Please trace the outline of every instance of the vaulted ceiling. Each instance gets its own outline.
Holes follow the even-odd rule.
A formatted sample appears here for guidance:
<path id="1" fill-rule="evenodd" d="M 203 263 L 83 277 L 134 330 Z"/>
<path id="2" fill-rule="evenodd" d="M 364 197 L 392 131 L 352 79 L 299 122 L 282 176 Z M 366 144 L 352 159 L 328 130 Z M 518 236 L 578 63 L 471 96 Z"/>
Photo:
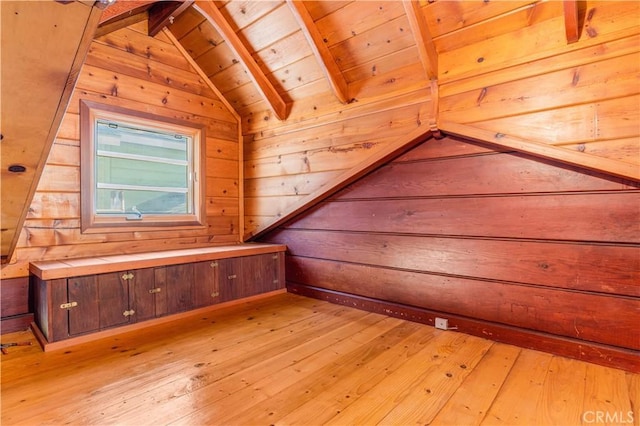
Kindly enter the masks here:
<path id="1" fill-rule="evenodd" d="M 270 110 L 277 119 L 285 121 L 296 103 L 329 93 L 344 105 L 368 97 L 380 97 L 422 86 L 430 86 L 430 80 L 447 79 L 450 70 L 438 66 L 438 57 L 485 39 L 496 37 L 539 22 L 563 16 L 568 42 L 574 41 L 579 30 L 580 2 L 500 1 L 477 1 L 471 2 L 435 1 L 260 1 L 196 1 L 174 2 L 131 1 L 114 4 L 105 13 L 99 35 L 136 21 L 149 19 L 149 34 L 157 33 L 163 23 L 205 73 L 234 109 L 244 118 Z"/>
<path id="2" fill-rule="evenodd" d="M 443 85 L 460 80 L 480 105 L 487 94 L 487 86 L 478 88 L 465 82 L 480 72 L 489 72 L 512 66 L 525 66 L 528 60 L 542 60 L 560 52 L 558 45 L 567 46 L 581 39 L 596 39 L 599 31 L 590 26 L 596 7 L 588 7 L 587 2 L 575 0 L 555 1 L 440 1 L 424 0 L 378 1 L 258 1 L 254 0 L 212 1 L 52 1 L 29 7 L 27 2 L 7 1 L 2 2 L 2 108 L 3 134 L 2 257 L 11 252 L 50 147 L 90 40 L 95 36 L 108 40 L 110 32 L 146 20 L 150 35 L 161 31 L 185 51 L 241 121 L 245 138 L 272 122 L 285 123 L 319 109 L 338 111 L 354 103 L 398 97 L 422 89 L 430 91 L 432 104 L 428 127 L 433 131 L 444 130 L 640 181 L 637 164 L 606 158 L 592 158 L 577 151 L 560 148 L 459 122 L 451 112 L 443 118 L 439 104 Z M 563 35 L 542 53 L 525 56 L 510 65 L 508 56 L 518 57 L 519 42 L 526 28 L 551 29 L 554 36 Z M 638 7 L 631 2 L 618 15 L 636 16 Z M 611 40 L 636 34 L 638 30 L 621 28 Z M 36 111 L 39 125 L 30 118 L 28 129 L 19 127 L 26 116 Z M 13 163 L 26 166 L 26 172 L 6 172 Z M 25 45 L 35 54 L 32 59 L 21 50 Z M 57 60 L 43 60 L 42 52 L 46 52 Z M 23 94 L 29 92 L 33 102 L 24 102 Z M 447 93 L 453 100 L 463 89 Z M 18 19 L 30 15 L 29 25 Z M 526 45 L 528 51 L 535 51 L 535 45 Z M 7 183 L 13 190 L 5 191 Z"/>

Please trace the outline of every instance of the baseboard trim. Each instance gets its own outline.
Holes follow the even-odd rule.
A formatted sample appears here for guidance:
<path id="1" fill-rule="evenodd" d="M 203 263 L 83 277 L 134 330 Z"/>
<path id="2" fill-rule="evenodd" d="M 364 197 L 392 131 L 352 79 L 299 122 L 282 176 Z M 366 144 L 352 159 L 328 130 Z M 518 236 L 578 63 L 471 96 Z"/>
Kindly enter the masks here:
<path id="1" fill-rule="evenodd" d="M 287 289 L 290 293 L 318 299 L 367 311 L 373 312 L 434 326 L 436 316 L 448 319 L 450 327 L 458 327 L 455 331 L 477 336 L 499 342 L 544 352 L 640 374 L 640 352 L 632 350 L 564 337 L 466 317 L 421 308 L 332 290 L 290 282 L 286 282 Z"/>

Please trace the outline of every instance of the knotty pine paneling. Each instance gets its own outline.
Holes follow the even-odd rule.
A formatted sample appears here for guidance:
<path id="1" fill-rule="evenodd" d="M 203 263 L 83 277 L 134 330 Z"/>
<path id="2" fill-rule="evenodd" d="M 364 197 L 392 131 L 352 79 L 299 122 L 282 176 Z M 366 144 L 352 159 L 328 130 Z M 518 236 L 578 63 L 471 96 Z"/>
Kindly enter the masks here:
<path id="1" fill-rule="evenodd" d="M 522 10 L 527 11 L 529 15 L 534 15 L 530 9 L 544 7 L 543 3 L 536 5 L 533 0 L 526 1 L 492 2 L 429 2 L 422 8 L 432 37 L 441 40 L 451 38 L 442 36 L 450 33 L 461 32 L 464 25 L 469 25 L 476 28 L 479 23 L 487 27 L 479 31 L 467 31 L 471 33 L 475 32 L 479 33 L 478 37 L 489 34 L 489 27 L 493 27 L 493 31 L 509 31 L 508 25 L 491 25 L 499 15 L 507 13 L 512 14 L 516 11 Z M 529 16 L 529 21 L 535 18 Z M 490 22 L 482 22 L 488 20 Z"/>
<path id="2" fill-rule="evenodd" d="M 113 32 L 101 37 L 100 42 L 130 53 L 136 56 L 152 60 L 164 64 L 171 65 L 172 67 L 187 71 L 191 71 L 191 67 L 187 59 L 171 44 L 161 41 L 162 34 L 152 38 L 134 29 L 125 29 Z"/>
<path id="3" fill-rule="evenodd" d="M 271 3 L 263 2 L 272 8 L 270 11 L 238 32 L 239 36 L 246 41 L 247 45 L 252 53 L 261 51 L 275 42 L 289 36 L 295 32 L 299 32 L 300 28 L 295 18 L 286 3 Z"/>
<path id="4" fill-rule="evenodd" d="M 2 279 L 28 275 L 28 261 L 150 251 L 240 242 L 240 238 L 239 137 L 239 123 L 177 50 L 162 34 L 152 39 L 138 29 L 133 27 L 120 30 L 93 41 L 87 59 L 43 174 L 27 217 L 13 262 L 2 269 Z M 100 234 L 82 234 L 80 230 L 80 181 L 79 177 L 80 153 L 78 104 L 82 98 L 183 120 L 206 124 L 207 133 L 206 150 L 206 218 L 208 226 L 195 229 L 146 230 L 142 228 L 120 232 Z"/>
<path id="5" fill-rule="evenodd" d="M 388 21 L 381 24 L 353 37 L 349 38 L 330 47 L 330 51 L 341 69 L 345 70 L 416 44 L 406 16 L 403 14 L 394 19 Z"/>
<path id="6" fill-rule="evenodd" d="M 625 97 L 639 92 L 637 81 L 640 70 L 640 51 L 635 53 L 584 65 L 579 68 L 571 68 L 484 88 L 479 91 L 469 92 L 449 96 L 441 100 L 440 113 L 448 120 L 460 123 L 469 123 L 508 116 L 521 115 L 542 109 L 555 109 L 576 104 L 591 103 L 595 100 Z"/>
<path id="7" fill-rule="evenodd" d="M 594 345 L 629 356 L 628 350 L 640 350 L 640 197 L 640 184 L 607 177 L 520 154 L 492 151 L 486 146 L 450 137 L 440 140 L 430 140 L 384 166 L 265 236 L 264 241 L 288 244 L 287 281 L 294 291 L 306 294 L 326 294 L 329 299 L 349 301 L 364 296 L 361 307 L 385 302 L 394 311 L 425 309 L 440 317 L 464 318 L 470 332 L 482 332 L 478 322 L 503 329 L 502 337 L 514 343 L 580 357 L 589 351 L 588 359 L 600 363 L 592 350 L 578 351 L 579 345 Z"/>
<path id="8" fill-rule="evenodd" d="M 340 8 L 340 12 L 331 14 L 316 20 L 316 25 L 326 44 L 330 47 L 384 24 L 405 14 L 403 6 L 401 2 L 397 2 L 379 1 L 371 2 L 365 7 L 360 3 L 354 1 Z M 307 5 L 307 9 L 311 12 L 311 8 Z"/>
<path id="9" fill-rule="evenodd" d="M 419 128 L 426 128 L 431 106 L 428 90 L 417 90 L 401 96 L 367 104 L 354 103 L 342 111 L 328 111 L 316 117 L 311 116 L 307 119 L 295 119 L 276 128 L 253 127 L 244 137 L 244 163 L 245 191 L 248 196 L 245 200 L 246 222 L 245 226 L 248 233 L 276 218 L 285 213 L 287 207 L 296 203 L 302 195 L 308 195 L 319 189 L 328 180 L 355 166 L 389 144 Z"/>
<path id="10" fill-rule="evenodd" d="M 486 21 L 459 31 L 437 37 L 439 56 L 439 118 L 441 122 L 465 123 L 472 127 L 509 135 L 524 140 L 560 146 L 585 154 L 610 160 L 640 165 L 640 133 L 638 107 L 640 65 L 639 28 L 640 6 L 637 2 L 622 1 L 614 2 L 588 1 L 583 4 L 584 19 L 579 41 L 568 45 L 564 32 L 563 14 L 559 13 L 560 2 L 548 2 L 520 8 L 516 13 L 502 16 L 513 24 L 523 13 L 529 21 L 526 26 L 518 25 L 504 34 L 480 31 L 488 25 L 505 29 L 496 21 Z M 422 9 L 431 26 L 435 26 L 431 12 L 449 6 L 429 4 Z M 472 31 L 482 34 L 483 39 L 463 38 Z M 460 42 L 450 41 L 463 36 Z"/>
<path id="11" fill-rule="evenodd" d="M 630 1 L 590 1 L 585 4 L 587 13 L 580 41 L 572 45 L 567 46 L 564 28 L 564 16 L 554 12 L 552 17 L 508 33 L 492 37 L 439 54 L 439 75 L 441 83 L 447 84 L 458 79 L 483 74 L 528 62 L 561 55 L 567 52 L 621 38 L 623 34 L 638 34 L 637 18 L 640 11 L 640 5 Z M 518 43 L 512 43 L 515 38 Z M 560 57 L 555 60 L 561 62 Z"/>

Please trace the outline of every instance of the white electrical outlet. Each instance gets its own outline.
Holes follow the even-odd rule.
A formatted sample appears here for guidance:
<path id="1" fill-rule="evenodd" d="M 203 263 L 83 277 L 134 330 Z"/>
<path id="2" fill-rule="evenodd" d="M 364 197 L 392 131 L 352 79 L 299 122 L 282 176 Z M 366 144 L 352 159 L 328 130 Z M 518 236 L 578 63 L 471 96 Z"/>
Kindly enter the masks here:
<path id="1" fill-rule="evenodd" d="M 443 330 L 447 330 L 448 328 L 448 320 L 444 318 L 435 317 L 435 328 Z"/>

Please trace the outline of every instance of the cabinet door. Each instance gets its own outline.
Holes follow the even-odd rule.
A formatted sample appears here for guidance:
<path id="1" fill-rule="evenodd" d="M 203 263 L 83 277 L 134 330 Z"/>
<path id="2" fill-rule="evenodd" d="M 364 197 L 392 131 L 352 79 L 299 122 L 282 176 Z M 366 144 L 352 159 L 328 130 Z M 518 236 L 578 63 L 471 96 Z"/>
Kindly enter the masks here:
<path id="1" fill-rule="evenodd" d="M 193 306 L 196 307 L 208 306 L 217 303 L 221 300 L 219 285 L 219 263 L 216 261 L 207 261 L 203 262 L 193 263 L 195 280 L 193 290 Z"/>
<path id="2" fill-rule="evenodd" d="M 38 317 L 38 324 L 49 342 L 57 341 L 69 337 L 69 309 L 73 309 L 69 305 L 68 280 L 65 278 L 46 281 L 40 281 L 41 285 L 37 287 L 39 303 L 36 313 Z M 47 298 L 50 294 L 50 304 Z"/>
<path id="3" fill-rule="evenodd" d="M 165 278 L 164 287 L 166 288 L 167 300 L 167 314 L 169 314 L 186 311 L 193 307 L 194 268 L 192 264 L 179 264 L 165 267 Z"/>
<path id="4" fill-rule="evenodd" d="M 70 336 L 86 333 L 99 330 L 100 325 L 97 276 L 84 276 L 80 277 L 69 278 L 67 286 L 68 298 L 68 303 L 75 303 L 76 305 L 68 309 L 68 330 Z"/>
<path id="5" fill-rule="evenodd" d="M 265 254 L 242 257 L 243 282 L 242 289 L 242 297 L 263 293 L 275 290 L 280 287 L 279 276 L 279 255 L 276 253 Z"/>
<path id="6" fill-rule="evenodd" d="M 221 259 L 218 261 L 219 277 L 219 283 L 220 301 L 225 301 L 234 300 L 241 297 L 242 291 L 240 287 L 242 286 L 242 263 L 241 258 L 230 258 L 226 259 Z"/>
<path id="7" fill-rule="evenodd" d="M 128 274 L 126 271 L 114 273 L 103 274 L 97 275 L 98 291 L 100 327 L 102 329 L 124 324 L 130 323 L 129 302 L 129 289 Z"/>
<path id="8" fill-rule="evenodd" d="M 156 287 L 155 282 L 155 274 L 153 268 L 148 268 L 131 271 L 132 277 L 129 281 L 129 288 L 130 300 L 129 302 L 130 310 L 134 311 L 131 317 L 131 321 L 142 321 L 163 315 L 166 311 L 166 290 L 161 287 Z"/>

